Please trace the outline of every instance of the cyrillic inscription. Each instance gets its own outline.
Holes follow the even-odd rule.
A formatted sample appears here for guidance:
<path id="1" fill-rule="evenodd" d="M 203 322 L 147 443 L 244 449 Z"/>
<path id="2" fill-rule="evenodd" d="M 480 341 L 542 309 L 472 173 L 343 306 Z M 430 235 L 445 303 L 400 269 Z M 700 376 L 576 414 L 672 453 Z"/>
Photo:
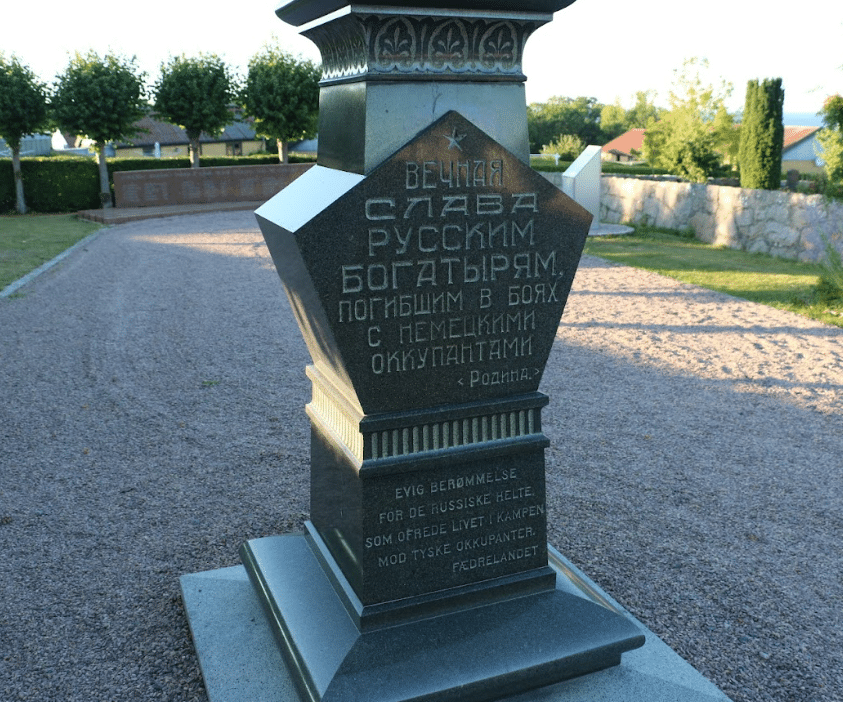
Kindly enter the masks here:
<path id="1" fill-rule="evenodd" d="M 337 283 L 341 286 L 336 319 L 344 325 L 366 325 L 365 338 L 370 350 L 369 372 L 377 376 L 436 368 L 467 366 L 467 372 L 458 379 L 459 384 L 471 388 L 531 381 L 535 374 L 530 362 L 535 350 L 532 332 L 536 330 L 536 306 L 559 302 L 558 286 L 563 272 L 557 251 L 536 249 L 535 215 L 541 213 L 536 192 L 509 192 L 504 158 L 453 160 L 404 161 L 404 193 L 367 196 L 362 213 L 367 223 L 365 259 L 342 264 Z M 478 365 L 503 362 L 507 371 L 480 371 Z"/>

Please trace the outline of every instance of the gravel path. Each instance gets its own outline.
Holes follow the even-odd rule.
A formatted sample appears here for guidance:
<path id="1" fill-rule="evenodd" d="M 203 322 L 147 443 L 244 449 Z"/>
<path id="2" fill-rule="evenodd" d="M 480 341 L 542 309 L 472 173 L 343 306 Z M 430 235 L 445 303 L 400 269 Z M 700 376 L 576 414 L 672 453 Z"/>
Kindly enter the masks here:
<path id="1" fill-rule="evenodd" d="M 178 575 L 238 564 L 237 548 L 245 539 L 299 529 L 308 509 L 307 355 L 251 213 L 238 212 L 146 221 L 112 228 L 12 297 L 0 300 L 0 620 L 0 700 L 76 701 L 207 700 L 180 601 Z M 550 541 L 738 702 L 843 700 L 843 655 L 840 644 L 843 437 L 840 402 L 843 391 L 843 331 L 650 274 L 585 258 L 541 388 L 552 397 L 546 412 Z"/>

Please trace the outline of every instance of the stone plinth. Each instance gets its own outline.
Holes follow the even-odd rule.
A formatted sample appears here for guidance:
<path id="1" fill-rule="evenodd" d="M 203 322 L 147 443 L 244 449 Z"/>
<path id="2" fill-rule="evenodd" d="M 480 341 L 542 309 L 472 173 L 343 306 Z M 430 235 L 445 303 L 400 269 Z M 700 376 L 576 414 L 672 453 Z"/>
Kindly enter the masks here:
<path id="1" fill-rule="evenodd" d="M 186 575 L 181 578 L 181 587 L 204 677 L 214 702 L 241 702 L 245 700 L 260 700 L 264 702 L 300 702 L 300 697 L 243 566 L 235 566 L 209 572 Z M 530 692 L 505 697 L 506 702 L 604 702 L 626 700 L 657 702 L 729 702 L 728 698 L 640 622 L 634 622 L 646 639 L 643 647 L 623 654 L 621 663 L 590 675 L 578 677 Z M 550 563 L 557 575 L 557 589 L 591 601 L 618 613 L 624 611 L 611 597 L 559 553 L 550 548 L 548 553 Z"/>

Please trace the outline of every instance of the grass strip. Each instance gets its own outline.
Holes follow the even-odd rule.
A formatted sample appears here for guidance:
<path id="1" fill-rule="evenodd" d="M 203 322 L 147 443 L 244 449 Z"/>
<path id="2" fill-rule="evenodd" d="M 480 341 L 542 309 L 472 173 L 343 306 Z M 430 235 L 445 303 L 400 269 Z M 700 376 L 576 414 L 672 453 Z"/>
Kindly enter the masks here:
<path id="1" fill-rule="evenodd" d="M 81 220 L 72 214 L 57 215 L 17 215 L 0 217 L 0 290 L 42 265 L 87 236 L 98 230 L 102 225 Z"/>
<path id="2" fill-rule="evenodd" d="M 817 287 L 824 270 L 822 265 L 792 261 L 758 253 L 752 253 L 706 244 L 695 239 L 692 235 L 674 231 L 637 226 L 634 235 L 589 237 L 584 252 L 618 263 L 648 270 L 682 281 L 776 308 L 793 312 L 825 323 L 843 327 L 843 298 L 821 293 Z"/>

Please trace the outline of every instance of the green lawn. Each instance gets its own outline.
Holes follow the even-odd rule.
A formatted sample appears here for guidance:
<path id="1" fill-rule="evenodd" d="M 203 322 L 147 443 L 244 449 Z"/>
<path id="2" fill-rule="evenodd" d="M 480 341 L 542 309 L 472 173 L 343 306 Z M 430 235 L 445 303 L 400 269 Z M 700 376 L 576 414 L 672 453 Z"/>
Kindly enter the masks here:
<path id="1" fill-rule="evenodd" d="M 681 281 L 724 292 L 734 296 L 797 313 L 830 324 L 843 327 L 843 299 L 823 299 L 815 288 L 824 269 L 821 265 L 802 263 L 709 245 L 677 232 L 638 227 L 633 235 L 610 237 L 592 237 L 587 240 L 585 252 L 608 260 L 653 271 Z"/>
<path id="2" fill-rule="evenodd" d="M 100 228 L 101 225 L 77 219 L 74 214 L 63 215 L 17 215 L 0 217 L 0 289 L 4 288 Z"/>

